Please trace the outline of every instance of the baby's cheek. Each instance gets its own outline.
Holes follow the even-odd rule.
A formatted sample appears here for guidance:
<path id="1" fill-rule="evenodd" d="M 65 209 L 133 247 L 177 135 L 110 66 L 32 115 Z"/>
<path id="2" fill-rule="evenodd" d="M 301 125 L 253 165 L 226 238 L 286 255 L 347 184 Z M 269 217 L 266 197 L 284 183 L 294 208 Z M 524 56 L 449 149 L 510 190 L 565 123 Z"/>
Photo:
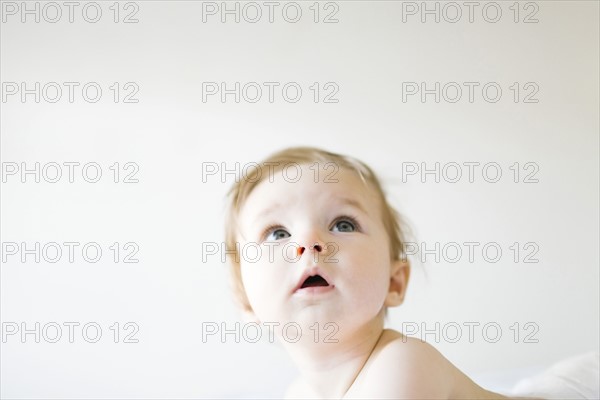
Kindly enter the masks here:
<path id="1" fill-rule="evenodd" d="M 379 301 L 385 298 L 389 284 L 390 278 L 389 265 L 387 254 L 386 257 L 372 256 L 362 261 L 368 267 L 361 271 L 361 277 L 360 281 L 364 282 L 365 284 L 363 288 L 366 292 L 365 295 L 372 299 Z"/>

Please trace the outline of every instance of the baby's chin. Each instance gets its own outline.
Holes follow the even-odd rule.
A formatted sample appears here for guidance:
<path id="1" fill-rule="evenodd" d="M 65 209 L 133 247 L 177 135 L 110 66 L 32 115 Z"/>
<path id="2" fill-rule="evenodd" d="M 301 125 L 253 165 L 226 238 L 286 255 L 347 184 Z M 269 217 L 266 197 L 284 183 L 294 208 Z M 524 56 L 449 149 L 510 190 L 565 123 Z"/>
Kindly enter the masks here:
<path id="1" fill-rule="evenodd" d="M 333 298 L 327 300 L 323 299 L 319 301 L 291 301 L 285 304 L 277 305 L 273 303 L 261 304 L 265 307 L 256 311 L 263 323 L 277 326 L 279 330 L 286 329 L 291 333 L 294 329 L 301 330 L 303 335 L 315 335 L 318 328 L 320 336 L 336 331 L 336 336 L 349 334 L 362 329 L 367 325 L 373 324 L 377 325 L 377 321 L 381 316 L 382 305 L 377 300 L 369 301 L 355 301 L 351 299 Z"/>
<path id="2" fill-rule="evenodd" d="M 308 330 L 313 324 L 325 324 L 340 321 L 340 315 L 339 313 L 322 306 L 310 306 L 303 309 L 285 313 L 271 314 L 267 317 L 262 318 L 260 321 L 276 323 L 282 326 L 286 325 L 293 326 L 297 325 Z"/>

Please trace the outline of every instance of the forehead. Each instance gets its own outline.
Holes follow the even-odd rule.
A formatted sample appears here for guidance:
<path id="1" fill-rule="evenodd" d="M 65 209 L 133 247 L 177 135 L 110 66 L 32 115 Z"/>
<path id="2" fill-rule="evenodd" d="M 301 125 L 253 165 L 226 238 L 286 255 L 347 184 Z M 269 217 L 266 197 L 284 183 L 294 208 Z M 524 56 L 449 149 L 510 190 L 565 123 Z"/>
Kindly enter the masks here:
<path id="1" fill-rule="evenodd" d="M 272 207 L 276 205 L 288 205 L 301 204 L 309 206 L 319 204 L 320 206 L 332 202 L 357 203 L 354 205 L 367 210 L 377 210 L 379 206 L 379 197 L 371 184 L 363 181 L 356 171 L 345 168 L 333 169 L 330 165 L 304 164 L 296 165 L 292 167 L 274 172 L 269 176 L 264 176 L 247 198 L 240 211 L 241 219 L 255 217 Z"/>

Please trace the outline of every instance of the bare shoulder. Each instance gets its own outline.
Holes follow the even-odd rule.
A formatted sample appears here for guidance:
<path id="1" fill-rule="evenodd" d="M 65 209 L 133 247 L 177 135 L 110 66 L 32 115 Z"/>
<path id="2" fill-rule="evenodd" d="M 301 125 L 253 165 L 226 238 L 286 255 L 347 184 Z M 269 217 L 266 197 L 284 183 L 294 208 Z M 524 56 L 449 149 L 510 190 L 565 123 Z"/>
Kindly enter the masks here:
<path id="1" fill-rule="evenodd" d="M 352 395 L 358 397 L 383 398 L 424 398 L 433 399 L 450 397 L 452 382 L 445 365 L 440 358 L 439 353 L 430 345 L 417 339 L 410 338 L 398 332 L 391 330 L 384 330 L 382 336 L 356 382 L 356 391 L 352 389 Z"/>
<path id="2" fill-rule="evenodd" d="M 349 397 L 394 398 L 426 398 L 430 399 L 471 398 L 475 399 L 490 398 L 503 398 L 502 396 L 486 391 L 472 381 L 452 364 L 433 346 L 418 339 L 410 338 L 397 331 L 389 330 L 384 330 L 381 338 L 356 382 L 356 386 Z"/>

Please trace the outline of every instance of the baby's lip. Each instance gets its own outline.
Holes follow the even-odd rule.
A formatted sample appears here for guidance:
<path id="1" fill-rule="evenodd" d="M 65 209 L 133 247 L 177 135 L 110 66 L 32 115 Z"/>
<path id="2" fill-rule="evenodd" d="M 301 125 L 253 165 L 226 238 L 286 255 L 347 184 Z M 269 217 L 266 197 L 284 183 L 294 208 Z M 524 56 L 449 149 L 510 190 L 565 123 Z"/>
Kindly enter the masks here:
<path id="1" fill-rule="evenodd" d="M 312 276 L 319 276 L 323 278 L 327 283 L 327 287 L 334 287 L 331 279 L 322 269 L 317 266 L 314 266 L 304 271 L 304 272 L 298 281 L 292 292 L 293 293 L 301 289 L 303 285 L 308 278 Z"/>

